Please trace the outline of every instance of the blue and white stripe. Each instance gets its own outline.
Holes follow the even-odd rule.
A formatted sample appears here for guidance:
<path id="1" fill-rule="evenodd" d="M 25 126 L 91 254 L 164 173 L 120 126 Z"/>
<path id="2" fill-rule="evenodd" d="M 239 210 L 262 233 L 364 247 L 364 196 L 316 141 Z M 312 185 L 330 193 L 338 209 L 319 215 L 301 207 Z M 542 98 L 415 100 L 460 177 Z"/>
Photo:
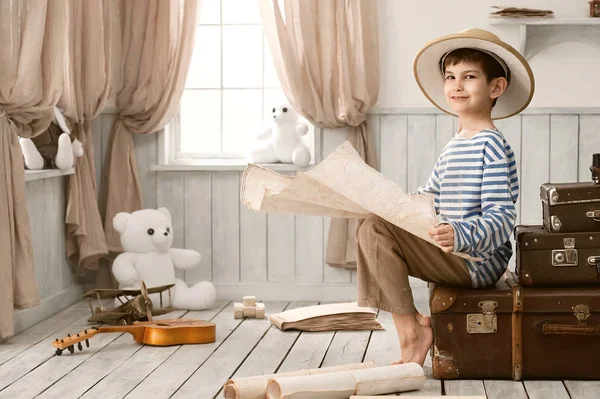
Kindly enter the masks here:
<path id="1" fill-rule="evenodd" d="M 477 262 L 467 260 L 466 264 L 470 272 L 473 287 L 484 287 L 494 285 L 505 271 L 512 253 L 512 248 L 509 239 L 515 225 L 516 215 L 515 204 L 519 194 L 517 167 L 513 150 L 499 131 L 485 129 L 469 139 L 454 138 L 444 148 L 427 183 L 418 189 L 418 193 L 428 193 L 434 196 L 436 210 L 441 217 L 442 221 L 453 226 L 455 233 L 454 251 L 467 253 L 485 260 Z"/>

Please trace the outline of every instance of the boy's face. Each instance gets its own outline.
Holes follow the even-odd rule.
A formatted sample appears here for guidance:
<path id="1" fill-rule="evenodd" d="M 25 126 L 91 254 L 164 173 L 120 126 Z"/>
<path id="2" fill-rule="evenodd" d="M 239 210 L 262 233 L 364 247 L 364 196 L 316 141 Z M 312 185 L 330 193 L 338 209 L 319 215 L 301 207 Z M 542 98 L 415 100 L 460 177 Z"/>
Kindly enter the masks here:
<path id="1" fill-rule="evenodd" d="M 501 95 L 505 88 L 499 87 L 498 81 L 505 78 L 497 78 L 488 83 L 487 78 L 485 74 L 478 63 L 466 62 L 462 62 L 455 65 L 447 65 L 445 72 L 444 94 L 447 102 L 455 113 L 459 115 L 489 113 L 491 111 L 493 100 Z"/>

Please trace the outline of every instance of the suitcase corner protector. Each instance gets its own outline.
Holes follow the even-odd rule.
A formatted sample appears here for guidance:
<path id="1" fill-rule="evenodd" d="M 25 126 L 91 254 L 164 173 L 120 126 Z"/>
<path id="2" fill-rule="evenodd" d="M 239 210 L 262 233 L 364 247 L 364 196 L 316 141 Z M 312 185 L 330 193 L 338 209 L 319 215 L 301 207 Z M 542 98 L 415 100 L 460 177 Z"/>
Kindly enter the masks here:
<path id="1" fill-rule="evenodd" d="M 437 379 L 448 380 L 453 379 L 457 379 L 459 376 L 459 372 L 450 356 L 441 355 L 436 351 L 432 358 L 432 376 Z"/>
<path id="2" fill-rule="evenodd" d="M 436 286 L 433 290 L 430 306 L 431 308 L 431 313 L 438 313 L 442 312 L 446 310 L 452 306 L 456 300 L 457 296 L 457 292 L 455 288 Z"/>

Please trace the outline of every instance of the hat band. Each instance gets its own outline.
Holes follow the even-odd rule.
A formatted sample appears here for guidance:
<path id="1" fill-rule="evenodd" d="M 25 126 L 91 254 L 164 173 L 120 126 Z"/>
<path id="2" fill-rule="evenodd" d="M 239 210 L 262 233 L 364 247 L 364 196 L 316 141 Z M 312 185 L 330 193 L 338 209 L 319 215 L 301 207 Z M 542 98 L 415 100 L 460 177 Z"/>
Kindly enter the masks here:
<path id="1" fill-rule="evenodd" d="M 495 54 L 489 51 L 477 48 L 470 48 L 468 49 L 476 50 L 480 51 L 489 55 L 497 61 L 500 65 L 504 71 L 507 81 L 509 81 L 510 71 L 506 63 L 499 57 Z M 444 66 L 445 60 L 449 54 L 458 49 L 454 49 L 445 53 L 440 60 L 440 70 L 443 77 L 445 73 Z"/>

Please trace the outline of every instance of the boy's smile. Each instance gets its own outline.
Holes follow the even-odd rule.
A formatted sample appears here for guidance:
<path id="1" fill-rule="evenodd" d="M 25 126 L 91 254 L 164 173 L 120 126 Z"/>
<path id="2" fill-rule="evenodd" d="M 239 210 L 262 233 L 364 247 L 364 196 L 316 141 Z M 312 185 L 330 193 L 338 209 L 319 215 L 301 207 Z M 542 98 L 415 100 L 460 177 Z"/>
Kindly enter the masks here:
<path id="1" fill-rule="evenodd" d="M 480 66 L 476 63 L 463 62 L 458 64 L 446 67 L 445 75 L 444 94 L 448 103 L 457 114 L 464 114 L 479 113 L 486 109 L 491 109 L 491 105 L 493 100 L 490 96 L 490 89 L 485 75 Z"/>

